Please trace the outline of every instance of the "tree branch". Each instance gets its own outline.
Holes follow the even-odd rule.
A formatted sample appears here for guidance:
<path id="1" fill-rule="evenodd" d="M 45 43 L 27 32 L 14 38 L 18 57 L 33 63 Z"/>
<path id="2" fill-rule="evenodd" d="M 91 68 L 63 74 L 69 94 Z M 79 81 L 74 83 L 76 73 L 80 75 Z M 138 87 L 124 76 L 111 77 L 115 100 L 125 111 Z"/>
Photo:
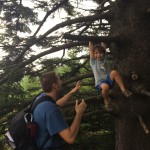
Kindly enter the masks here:
<path id="1" fill-rule="evenodd" d="M 33 37 L 31 37 L 30 42 L 27 43 L 26 46 L 27 44 L 26 48 L 24 48 L 21 54 L 15 59 L 13 63 L 18 63 L 18 59 L 21 59 L 24 55 L 27 50 L 32 46 L 42 40 L 47 36 L 53 32 L 59 29 L 60 28 L 71 25 L 76 23 L 83 22 L 89 22 L 101 19 L 106 19 L 110 17 L 111 16 L 107 13 L 103 13 L 105 14 L 99 14 L 91 16 L 82 17 L 70 20 L 68 20 L 64 22 L 60 23 L 48 30 L 48 31 L 38 38 L 37 39 Z"/>
<path id="2" fill-rule="evenodd" d="M 34 56 L 33 56 L 29 59 L 28 60 L 21 63 L 17 65 L 14 65 L 14 67 L 10 72 L 5 74 L 5 73 L 1 76 L 0 83 L 1 84 L 5 83 L 9 78 L 10 76 L 11 78 L 13 73 L 13 75 L 21 69 L 25 67 L 26 65 L 30 64 L 37 59 L 48 54 L 50 54 L 64 49 L 69 48 L 76 46 L 81 46 L 89 44 L 86 42 L 71 42 L 71 43 L 58 46 L 59 47 L 53 47 L 50 49 Z"/>
<path id="3" fill-rule="evenodd" d="M 81 80 L 85 78 L 88 78 L 93 77 L 93 73 L 91 72 L 87 73 L 86 74 L 75 77 L 63 82 L 62 85 L 64 86 L 70 83 L 75 82 L 79 80 Z"/>
<path id="4" fill-rule="evenodd" d="M 136 86 L 135 88 L 135 92 L 136 92 L 143 95 L 150 97 L 150 91 L 147 91 L 144 86 L 144 85 L 141 84 L 141 85 Z"/>
<path id="5" fill-rule="evenodd" d="M 104 112 L 101 110 L 96 111 L 87 113 L 85 113 L 83 115 L 83 119 L 87 118 L 88 117 L 93 116 L 101 112 Z M 64 119 L 68 122 L 72 122 L 72 121 L 74 118 L 74 116 L 70 117 L 68 117 Z"/>
<path id="6" fill-rule="evenodd" d="M 95 104 L 95 102 L 99 102 L 100 97 L 101 99 L 103 98 L 98 96 L 94 96 L 89 98 L 84 99 L 86 103 L 91 103 Z M 70 101 L 72 102 L 67 102 L 65 106 L 62 108 L 70 107 L 71 106 L 75 106 L 75 101 Z M 81 101 L 83 100 L 79 100 L 79 104 Z"/>
<path id="7" fill-rule="evenodd" d="M 148 134 L 149 134 L 149 128 L 148 130 L 147 126 L 144 121 L 142 116 L 140 115 L 138 115 L 138 118 L 141 125 L 144 130 L 145 133 Z"/>
<path id="8" fill-rule="evenodd" d="M 60 45 L 59 46 L 50 48 L 50 49 L 43 52 L 39 54 L 32 56 L 31 58 L 24 62 L 18 65 L 18 66 L 20 69 L 25 66 L 31 63 L 39 58 L 52 53 L 65 49 L 67 49 L 68 47 L 68 49 L 75 46 L 80 46 L 87 45 L 87 42 L 71 42 L 71 43 Z"/>
<path id="9" fill-rule="evenodd" d="M 89 55 L 83 55 L 83 56 L 69 59 L 64 60 L 62 59 L 56 61 L 55 59 L 54 61 L 50 60 L 47 64 L 49 65 L 44 65 L 46 66 L 41 69 L 37 71 L 32 72 L 29 74 L 27 75 L 33 75 L 34 74 L 35 75 L 40 73 L 38 72 L 42 72 L 40 71 L 44 70 L 52 65 L 56 65 L 60 63 L 63 64 L 64 64 L 71 61 L 76 60 L 89 58 Z M 49 60 L 45 60 L 43 61 L 47 61 Z"/>
<path id="10" fill-rule="evenodd" d="M 98 37 L 100 36 L 89 36 L 83 35 L 85 36 L 81 35 L 75 35 L 67 34 L 68 33 L 64 34 L 63 38 L 72 40 L 83 41 L 88 41 L 99 42 L 103 41 L 104 42 L 109 42 L 107 41 L 112 42 L 119 42 L 120 41 L 119 37 L 115 37 L 103 36 Z"/>
<path id="11" fill-rule="evenodd" d="M 38 32 L 46 20 L 50 14 L 57 10 L 57 9 L 63 5 L 67 2 L 68 2 L 68 0 L 64 0 L 59 3 L 54 4 L 54 8 L 53 6 L 52 10 L 48 11 L 42 21 L 35 33 L 33 35 L 34 38 Z"/>

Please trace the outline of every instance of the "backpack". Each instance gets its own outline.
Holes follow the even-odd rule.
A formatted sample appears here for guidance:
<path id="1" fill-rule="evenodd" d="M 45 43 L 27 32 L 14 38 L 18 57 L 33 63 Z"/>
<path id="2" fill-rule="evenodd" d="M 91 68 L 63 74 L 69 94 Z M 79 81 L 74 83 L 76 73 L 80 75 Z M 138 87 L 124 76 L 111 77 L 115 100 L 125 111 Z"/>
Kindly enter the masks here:
<path id="1" fill-rule="evenodd" d="M 42 102 L 46 101 L 50 101 L 54 103 L 54 102 L 50 96 L 43 96 L 35 101 L 34 103 L 34 99 L 35 100 L 37 96 L 32 100 L 32 103 L 25 109 L 17 113 L 12 119 L 9 124 L 8 129 L 8 130 L 5 135 L 7 139 L 9 145 L 15 150 L 39 150 L 43 147 L 50 137 L 47 137 L 46 139 L 40 148 L 38 149 L 34 139 L 36 135 L 38 129 L 37 126 L 36 122 L 34 122 L 33 117 L 33 112 L 37 105 L 41 103 Z"/>

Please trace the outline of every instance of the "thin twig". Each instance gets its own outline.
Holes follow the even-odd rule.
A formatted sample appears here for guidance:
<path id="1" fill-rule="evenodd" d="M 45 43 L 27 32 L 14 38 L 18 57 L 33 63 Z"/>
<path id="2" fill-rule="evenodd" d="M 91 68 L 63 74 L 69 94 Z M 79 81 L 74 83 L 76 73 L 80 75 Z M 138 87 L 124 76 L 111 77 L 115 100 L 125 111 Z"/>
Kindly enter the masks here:
<path id="1" fill-rule="evenodd" d="M 148 134 L 149 134 L 149 128 L 148 130 L 147 126 L 144 121 L 142 116 L 140 115 L 138 115 L 138 118 L 140 123 L 143 128 L 145 133 Z"/>

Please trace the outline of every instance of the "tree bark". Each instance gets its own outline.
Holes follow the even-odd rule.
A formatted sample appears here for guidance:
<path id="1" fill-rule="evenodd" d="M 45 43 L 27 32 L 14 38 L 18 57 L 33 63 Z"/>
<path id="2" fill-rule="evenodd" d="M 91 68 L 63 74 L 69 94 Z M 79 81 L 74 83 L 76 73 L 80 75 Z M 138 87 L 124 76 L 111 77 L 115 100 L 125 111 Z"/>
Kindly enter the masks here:
<path id="1" fill-rule="evenodd" d="M 146 91 L 149 93 L 150 89 L 150 55 L 150 29 L 149 31 L 150 23 L 150 16 L 144 12 L 148 10 L 150 2 L 146 0 L 133 0 L 129 1 L 119 0 L 115 2 L 114 6 L 111 10 L 112 15 L 113 13 L 114 19 L 111 23 L 111 29 L 110 36 L 119 36 L 123 38 L 125 43 L 121 44 L 111 43 L 111 50 L 115 56 L 115 63 L 118 69 L 122 76 L 126 86 L 130 90 L 132 90 L 133 94 L 131 98 L 127 99 L 122 96 L 121 95 L 117 97 L 118 117 L 116 117 L 116 150 L 150 150 L 150 137 L 148 132 L 147 134 L 141 121 L 146 125 L 147 129 L 150 129 L 150 117 L 149 119 L 150 111 L 150 101 L 149 94 L 144 94 L 145 93 L 141 91 Z M 138 79 L 130 78 L 133 71 L 137 73 Z M 142 121 L 141 120 L 140 116 L 142 117 Z"/>
<path id="2" fill-rule="evenodd" d="M 88 36 L 84 35 L 86 36 L 81 35 L 77 35 L 67 34 L 68 33 L 64 34 L 63 38 L 72 40 L 83 41 L 91 41 L 95 43 L 96 42 L 100 43 L 101 41 L 106 42 L 118 42 L 119 44 L 120 40 L 119 37 L 115 37 L 103 36 L 98 37 L 100 36 Z"/>

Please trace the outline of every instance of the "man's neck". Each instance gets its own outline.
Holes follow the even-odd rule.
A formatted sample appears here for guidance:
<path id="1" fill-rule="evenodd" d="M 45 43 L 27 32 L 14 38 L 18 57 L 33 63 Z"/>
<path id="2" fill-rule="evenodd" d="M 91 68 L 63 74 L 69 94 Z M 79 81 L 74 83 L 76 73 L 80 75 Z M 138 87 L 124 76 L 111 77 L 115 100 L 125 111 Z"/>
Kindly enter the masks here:
<path id="1" fill-rule="evenodd" d="M 45 93 L 49 96 L 55 101 L 57 100 L 57 95 L 53 92 L 49 92 L 51 93 Z"/>

